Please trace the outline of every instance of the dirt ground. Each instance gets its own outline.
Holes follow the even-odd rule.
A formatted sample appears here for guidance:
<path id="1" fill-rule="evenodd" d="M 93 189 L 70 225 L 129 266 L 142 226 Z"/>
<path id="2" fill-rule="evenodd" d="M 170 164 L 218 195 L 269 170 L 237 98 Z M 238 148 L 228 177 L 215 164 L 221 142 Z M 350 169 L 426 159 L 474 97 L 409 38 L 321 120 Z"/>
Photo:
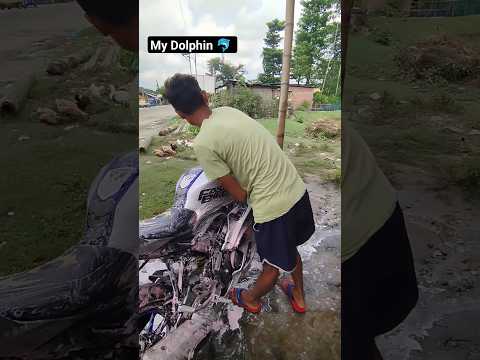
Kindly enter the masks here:
<path id="1" fill-rule="evenodd" d="M 480 246 L 478 242 L 480 231 L 478 223 L 480 212 L 478 192 L 480 181 L 480 164 L 478 157 L 480 146 L 480 124 L 478 120 L 480 93 L 477 71 L 455 68 L 424 57 L 422 65 L 429 69 L 429 76 L 425 78 L 411 77 L 397 60 L 402 53 L 414 46 L 421 47 L 423 42 L 435 44 L 432 38 L 447 35 L 455 43 L 468 48 L 464 53 L 468 62 L 478 56 L 480 34 L 474 25 L 480 20 L 478 16 L 452 18 L 409 18 L 398 19 L 381 17 L 368 19 L 368 26 L 353 34 L 350 40 L 346 97 L 343 116 L 351 121 L 370 146 L 379 164 L 396 188 L 406 217 L 408 231 L 413 249 L 416 269 L 420 290 L 420 301 L 403 324 L 378 340 L 385 358 L 390 360 L 451 359 L 480 359 L 480 335 L 478 324 L 480 309 Z"/>

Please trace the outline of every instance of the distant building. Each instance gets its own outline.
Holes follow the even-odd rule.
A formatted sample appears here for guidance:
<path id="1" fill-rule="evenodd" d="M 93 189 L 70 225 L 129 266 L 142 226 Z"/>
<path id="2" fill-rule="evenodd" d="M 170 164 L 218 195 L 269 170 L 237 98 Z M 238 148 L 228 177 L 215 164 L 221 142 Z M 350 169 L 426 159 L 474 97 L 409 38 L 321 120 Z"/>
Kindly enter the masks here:
<path id="1" fill-rule="evenodd" d="M 158 105 L 162 103 L 162 96 L 156 93 L 155 91 L 141 87 L 139 87 L 139 107 L 146 107 L 151 106 Z"/>
<path id="2" fill-rule="evenodd" d="M 289 84 L 288 100 L 291 105 L 293 109 L 295 109 L 301 106 L 306 102 L 311 106 L 313 102 L 313 95 L 318 89 L 314 86 L 294 84 Z M 279 98 L 280 96 L 280 84 L 273 84 L 269 85 L 261 84 L 249 84 L 248 87 L 255 93 L 259 94 L 262 98 L 266 99 Z"/>
<path id="3" fill-rule="evenodd" d="M 197 75 L 195 76 L 199 84 L 200 88 L 208 93 L 212 94 L 215 93 L 215 86 L 216 84 L 215 75 L 205 74 L 203 75 Z"/>
<path id="4" fill-rule="evenodd" d="M 313 94 L 320 90 L 313 86 L 297 84 L 289 84 L 288 102 L 291 108 L 296 109 L 303 105 L 307 101 L 311 109 L 313 101 Z M 271 100 L 280 97 L 280 84 L 247 83 L 246 86 L 265 100 Z M 229 81 L 216 89 L 232 90 L 240 86 L 237 81 Z"/>

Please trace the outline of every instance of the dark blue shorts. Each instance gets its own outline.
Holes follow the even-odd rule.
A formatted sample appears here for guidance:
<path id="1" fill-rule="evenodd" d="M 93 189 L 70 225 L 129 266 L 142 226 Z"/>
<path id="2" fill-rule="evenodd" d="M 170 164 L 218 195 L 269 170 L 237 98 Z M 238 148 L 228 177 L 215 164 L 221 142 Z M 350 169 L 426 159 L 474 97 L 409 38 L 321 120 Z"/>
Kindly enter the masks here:
<path id="1" fill-rule="evenodd" d="M 310 200 L 307 191 L 301 199 L 285 214 L 278 218 L 267 222 L 255 225 L 255 236 L 257 247 L 257 251 L 262 261 L 264 261 L 280 270 L 287 272 L 292 272 L 296 265 L 297 246 L 302 245 L 311 237 L 315 230 L 315 225 Z"/>

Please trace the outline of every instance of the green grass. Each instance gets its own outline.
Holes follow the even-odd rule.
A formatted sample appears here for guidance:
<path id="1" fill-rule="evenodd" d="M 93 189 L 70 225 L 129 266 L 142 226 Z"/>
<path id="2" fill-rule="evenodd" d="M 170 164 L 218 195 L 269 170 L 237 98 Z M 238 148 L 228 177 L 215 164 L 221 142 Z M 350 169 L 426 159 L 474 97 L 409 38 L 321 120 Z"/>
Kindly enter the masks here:
<path id="1" fill-rule="evenodd" d="M 286 119 L 285 124 L 285 133 L 286 137 L 295 138 L 302 137 L 304 134 L 304 125 L 290 118 L 291 119 Z M 268 119 L 259 119 L 258 121 L 268 130 L 272 133 L 275 137 L 278 125 L 278 120 L 274 118 L 270 118 Z"/>
<path id="2" fill-rule="evenodd" d="M 166 210 L 171 207 L 174 198 L 176 182 L 184 171 L 192 167 L 196 166 L 196 161 L 177 159 L 161 161 L 150 155 L 140 156 L 140 207 L 139 211 L 141 219 L 149 218 Z M 148 165 L 147 161 L 152 161 Z"/>
<path id="3" fill-rule="evenodd" d="M 86 194 L 93 180 L 103 166 L 119 153 L 135 149 L 135 139 L 130 135 L 103 133 L 94 133 L 88 128 L 77 128 L 67 131 L 63 129 L 34 123 L 10 123 L 1 125 L 0 140 L 0 159 L 5 176 L 0 179 L 0 191 L 2 198 L 0 205 L 0 232 L 5 243 L 0 249 L 0 275 L 26 270 L 58 256 L 69 247 L 79 242 L 83 233 L 86 210 Z M 18 141 L 20 135 L 30 135 L 30 140 Z M 14 212 L 13 216 L 7 214 Z"/>

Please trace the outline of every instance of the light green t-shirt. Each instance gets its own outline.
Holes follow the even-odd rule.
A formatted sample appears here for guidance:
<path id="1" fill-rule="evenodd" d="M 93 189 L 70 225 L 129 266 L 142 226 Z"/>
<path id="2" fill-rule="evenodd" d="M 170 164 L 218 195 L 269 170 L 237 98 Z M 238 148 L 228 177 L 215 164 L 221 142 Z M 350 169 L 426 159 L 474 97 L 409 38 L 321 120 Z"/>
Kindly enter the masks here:
<path id="1" fill-rule="evenodd" d="M 209 179 L 213 180 L 229 174 L 235 177 L 241 186 L 248 193 L 248 202 L 252 208 L 255 222 L 262 223 L 278 218 L 290 210 L 306 191 L 305 185 L 294 166 L 275 141 L 274 137 L 259 123 L 242 112 L 236 109 L 228 107 L 221 107 L 212 110 L 211 116 L 203 121 L 200 131 L 194 141 L 193 146 L 198 160 Z"/>
<path id="2" fill-rule="evenodd" d="M 342 218 L 341 241 L 341 252 L 342 262 L 347 260 L 355 254 L 377 230 L 379 230 L 393 213 L 397 200 L 395 191 L 377 164 L 367 145 L 357 132 L 349 125 L 347 120 L 342 120 L 342 197 L 341 214 Z"/>

